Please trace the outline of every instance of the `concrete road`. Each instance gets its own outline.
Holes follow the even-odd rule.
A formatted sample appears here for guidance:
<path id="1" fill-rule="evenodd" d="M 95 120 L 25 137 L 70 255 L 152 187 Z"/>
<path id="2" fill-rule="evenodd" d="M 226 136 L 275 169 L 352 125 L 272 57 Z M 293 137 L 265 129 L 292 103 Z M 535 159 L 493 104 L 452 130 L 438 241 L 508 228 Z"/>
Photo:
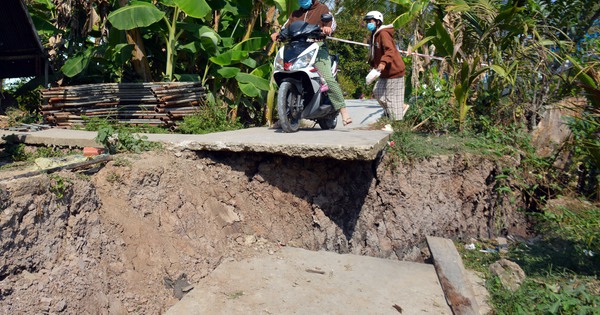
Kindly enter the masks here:
<path id="1" fill-rule="evenodd" d="M 331 158 L 343 160 L 373 160 L 385 146 L 391 132 L 379 130 L 368 130 L 368 126 L 378 120 L 383 115 L 383 110 L 372 100 L 348 100 L 347 104 L 353 123 L 347 126 L 342 126 L 340 118 L 337 128 L 330 130 L 322 130 L 317 126 L 313 128 L 304 128 L 295 133 L 284 133 L 279 129 L 273 129 L 261 127 L 199 135 L 163 134 L 144 134 L 150 141 L 163 142 L 166 146 L 181 149 L 205 151 L 255 152 L 279 154 L 304 158 L 317 157 Z M 96 132 L 52 128 L 54 129 L 31 132 L 17 132 L 4 130 L 0 130 L 1 144 L 7 136 L 13 135 L 18 141 L 34 145 L 47 145 L 73 147 L 80 148 L 88 146 L 100 146 L 95 142 Z"/>
<path id="2" fill-rule="evenodd" d="M 349 125 L 345 127 L 340 123 L 337 128 L 348 129 L 359 129 L 367 127 L 376 122 L 382 117 L 384 113 L 383 109 L 379 106 L 375 100 L 371 99 L 367 100 L 346 100 L 346 104 L 349 112 L 353 120 L 353 124 Z"/>

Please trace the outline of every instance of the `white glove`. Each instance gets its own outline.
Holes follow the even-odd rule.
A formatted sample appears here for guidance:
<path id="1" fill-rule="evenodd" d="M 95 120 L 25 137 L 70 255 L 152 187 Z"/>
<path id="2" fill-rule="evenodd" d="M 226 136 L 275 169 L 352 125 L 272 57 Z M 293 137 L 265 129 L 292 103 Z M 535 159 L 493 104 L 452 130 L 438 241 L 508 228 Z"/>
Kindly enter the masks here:
<path id="1" fill-rule="evenodd" d="M 381 73 L 380 71 L 376 69 L 372 69 L 368 74 L 366 77 L 366 83 L 367 85 L 372 83 L 373 82 L 379 77 Z"/>

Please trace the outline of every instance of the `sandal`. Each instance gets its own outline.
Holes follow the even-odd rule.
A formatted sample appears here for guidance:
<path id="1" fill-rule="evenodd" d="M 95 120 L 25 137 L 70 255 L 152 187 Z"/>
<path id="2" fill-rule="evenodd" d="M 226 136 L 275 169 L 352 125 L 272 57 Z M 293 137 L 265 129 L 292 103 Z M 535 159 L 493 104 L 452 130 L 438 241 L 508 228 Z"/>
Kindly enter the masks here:
<path id="1" fill-rule="evenodd" d="M 348 118 L 342 120 L 344 126 L 348 125 L 352 123 L 352 118 L 348 117 Z"/>

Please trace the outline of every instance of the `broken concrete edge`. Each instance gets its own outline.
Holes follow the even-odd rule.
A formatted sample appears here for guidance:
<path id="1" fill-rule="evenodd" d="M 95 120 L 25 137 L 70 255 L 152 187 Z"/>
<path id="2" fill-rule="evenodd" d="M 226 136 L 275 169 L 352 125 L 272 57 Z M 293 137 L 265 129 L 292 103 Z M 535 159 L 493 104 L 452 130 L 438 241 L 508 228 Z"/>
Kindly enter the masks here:
<path id="1" fill-rule="evenodd" d="M 177 149 L 186 149 L 192 151 L 214 151 L 237 152 L 247 152 L 276 154 L 304 158 L 330 158 L 338 160 L 358 160 L 371 161 L 376 159 L 381 151 L 386 147 L 388 138 L 387 137 L 370 146 L 339 146 L 335 147 L 323 145 L 280 145 L 254 144 L 248 143 L 244 144 L 236 143 L 210 142 L 188 142 L 184 143 L 172 142 L 162 142 L 174 145 Z"/>
<path id="2" fill-rule="evenodd" d="M 480 313 L 478 304 L 471 284 L 466 275 L 466 271 L 461 258 L 452 240 L 438 237 L 427 236 L 426 239 L 434 264 L 437 275 L 445 295 L 448 304 L 455 315 L 479 315 Z"/>
<path id="3" fill-rule="evenodd" d="M 376 159 L 387 144 L 390 134 L 383 137 L 378 141 L 371 145 L 337 145 L 283 144 L 247 143 L 215 141 L 178 141 L 159 139 L 148 139 L 148 141 L 160 143 L 171 146 L 181 150 L 186 149 L 192 151 L 218 151 L 241 152 L 269 153 L 304 158 L 331 158 L 339 160 L 356 160 L 371 161 Z M 14 132 L 0 131 L 0 144 L 4 144 L 10 141 L 29 145 L 52 146 L 75 148 L 98 147 L 99 145 L 95 140 L 95 133 L 89 132 L 84 136 L 72 137 L 68 138 L 64 137 L 54 137 L 27 132 Z M 148 134 L 139 134 L 142 136 L 148 136 Z M 13 138 L 8 141 L 7 138 Z"/>
<path id="4" fill-rule="evenodd" d="M 74 148 L 95 147 L 99 146 L 98 142 L 92 139 L 77 138 L 67 139 L 61 138 L 41 137 L 33 134 L 25 133 L 21 133 L 19 134 L 7 134 L 3 135 L 0 139 L 0 144 L 4 144 L 11 141 L 31 145 L 52 146 L 56 146 Z M 9 141 L 6 140 L 10 137 L 14 137 Z"/>

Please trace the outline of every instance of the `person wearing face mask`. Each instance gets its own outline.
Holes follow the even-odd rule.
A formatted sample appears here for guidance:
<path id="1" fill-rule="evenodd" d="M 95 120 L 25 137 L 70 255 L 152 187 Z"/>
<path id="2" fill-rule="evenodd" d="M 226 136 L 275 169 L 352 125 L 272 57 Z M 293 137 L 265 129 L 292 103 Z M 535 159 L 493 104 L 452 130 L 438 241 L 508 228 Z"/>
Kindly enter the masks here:
<path id="1" fill-rule="evenodd" d="M 380 72 L 379 79 L 376 83 L 373 90 L 373 95 L 378 102 L 384 109 L 389 118 L 395 120 L 402 120 L 408 108 L 404 103 L 404 85 L 405 65 L 394 40 L 394 30 L 393 25 L 383 25 L 383 14 L 378 11 L 370 11 L 363 18 L 366 22 L 367 29 L 371 32 L 371 36 L 369 40 L 369 56 L 368 61 L 371 67 Z"/>
<path id="2" fill-rule="evenodd" d="M 342 91 L 340 86 L 333 76 L 331 69 L 331 64 L 327 47 L 323 42 L 319 42 L 320 48 L 316 59 L 315 66 L 329 88 L 328 95 L 334 108 L 339 111 L 342 116 L 343 125 L 345 126 L 353 122 L 348 113 Z M 288 20 L 284 23 L 283 27 L 297 21 L 303 21 L 310 24 L 319 25 L 325 35 L 331 35 L 337 26 L 335 20 L 325 23 L 321 22 L 321 15 L 325 13 L 331 13 L 328 7 L 317 0 L 299 0 L 298 2 L 300 9 L 293 11 Z M 278 32 L 271 34 L 271 40 L 276 41 L 279 34 Z"/>

